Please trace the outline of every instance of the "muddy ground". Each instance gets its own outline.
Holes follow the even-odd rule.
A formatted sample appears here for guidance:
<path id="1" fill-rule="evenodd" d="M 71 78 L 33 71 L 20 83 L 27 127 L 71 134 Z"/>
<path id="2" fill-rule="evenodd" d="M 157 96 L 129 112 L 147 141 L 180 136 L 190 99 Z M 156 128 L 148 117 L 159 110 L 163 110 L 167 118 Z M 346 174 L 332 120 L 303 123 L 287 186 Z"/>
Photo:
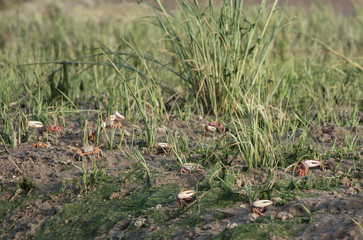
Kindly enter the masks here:
<path id="1" fill-rule="evenodd" d="M 274 187 L 269 196 L 274 203 L 264 214 L 256 219 L 251 210 L 246 191 L 247 185 L 260 186 L 268 182 L 269 169 L 246 170 L 246 165 L 238 156 L 231 165 L 235 178 L 234 185 L 239 191 L 236 197 L 227 198 L 218 188 L 203 188 L 204 176 L 214 166 L 210 164 L 204 164 L 206 168 L 204 173 L 183 174 L 179 172 L 180 165 L 173 154 L 164 154 L 156 155 L 156 150 L 143 147 L 144 142 L 141 138 L 142 122 L 135 123 L 125 120 L 121 131 L 116 131 L 115 146 L 119 143 L 121 136 L 125 134 L 123 141 L 119 149 L 110 150 L 105 133 L 101 132 L 103 157 L 90 156 L 78 161 L 73 158 L 75 150 L 81 147 L 83 117 L 79 114 L 66 119 L 61 133 L 41 133 L 36 129 L 31 131 L 31 141 L 20 145 L 7 154 L 3 145 L 0 145 L 0 181 L 1 185 L 0 200 L 0 239 L 67 239 L 71 238 L 86 239 L 139 239 L 144 238 L 203 239 L 231 237 L 282 239 L 361 239 L 363 222 L 362 161 L 363 152 L 361 127 L 341 127 L 336 125 L 320 126 L 312 126 L 311 130 L 317 143 L 328 148 L 333 144 L 345 148 L 345 136 L 353 135 L 359 138 L 354 154 L 343 155 L 332 152 L 327 153 L 321 148 L 322 157 L 328 165 L 327 169 L 311 169 L 311 174 L 307 177 L 295 177 L 296 188 L 286 188 L 291 184 L 292 174 L 279 167 L 275 172 Z M 192 117 L 187 123 L 176 116 L 171 116 L 169 122 L 161 126 L 157 126 L 157 141 L 166 142 L 165 135 L 167 131 L 176 131 L 187 137 L 191 150 L 189 161 L 203 163 L 204 154 L 196 150 L 198 145 L 212 143 L 222 135 L 204 137 L 204 124 L 208 122 L 200 117 Z M 181 208 L 176 205 L 176 195 L 182 189 L 199 189 L 198 202 L 189 207 Z M 151 187 L 147 186 L 144 172 L 140 169 L 128 178 L 128 174 L 135 170 L 136 162 L 134 155 L 128 155 L 133 147 L 140 149 L 151 174 Z M 90 180 L 90 174 L 95 173 L 94 162 L 100 171 L 93 183 L 84 188 L 83 162 Z M 35 148 L 32 145 L 39 141 L 50 142 L 51 147 Z M 24 177 L 36 187 L 28 191 L 24 190 Z M 98 115 L 94 112 L 89 119 L 89 125 L 96 125 Z M 110 137 L 113 130 L 106 130 Z"/>
<path id="2" fill-rule="evenodd" d="M 169 121 L 163 125 L 157 126 L 157 142 L 166 142 L 165 134 L 175 131 L 187 137 L 190 154 L 188 161 L 201 163 L 205 168 L 205 173 L 182 174 L 176 156 L 172 154 L 155 154 L 156 150 L 145 148 L 145 139 L 141 138 L 143 122 L 131 122 L 126 119 L 122 130 L 115 133 L 115 149 L 111 150 L 107 141 L 105 132 L 101 132 L 103 157 L 89 156 L 80 161 L 73 158 L 74 152 L 82 146 L 82 130 L 84 115 L 80 114 L 65 117 L 61 133 L 41 133 L 37 130 L 30 131 L 31 137 L 29 142 L 22 143 L 14 149 L 7 145 L 8 149 L 0 142 L 0 239 L 209 239 L 213 238 L 222 239 L 363 239 L 363 183 L 362 176 L 363 142 L 362 121 L 356 127 L 341 127 L 337 125 L 311 125 L 311 148 L 319 153 L 329 167 L 325 169 L 314 168 L 308 177 L 293 177 L 291 173 L 285 173 L 283 166 L 276 169 L 273 176 L 273 189 L 265 195 L 275 203 L 266 210 L 265 215 L 257 218 L 252 214 L 247 191 L 249 184 L 254 189 L 269 183 L 271 174 L 270 169 L 260 168 L 248 170 L 245 162 L 238 156 L 234 159 L 230 168 L 233 176 L 233 187 L 228 192 L 215 182 L 209 183 L 210 173 L 217 169 L 211 164 L 207 164 L 204 150 L 224 136 L 204 137 L 204 129 L 207 119 L 195 116 L 188 121 L 183 121 L 180 117 L 171 116 Z M 198 189 L 198 200 L 191 206 L 182 209 L 176 205 L 176 196 L 181 189 Z M 329 1 L 335 3 L 333 8 L 346 14 L 354 13 L 352 1 Z M 139 149 L 151 174 L 151 184 L 147 186 L 147 177 L 145 171 L 137 162 L 133 149 Z M 356 135 L 357 143 L 350 152 L 343 150 L 349 148 L 347 138 Z M 88 8 L 99 6 L 99 1 L 86 1 L 78 1 Z M 42 141 L 51 143 L 50 147 L 34 148 L 33 144 Z M 90 113 L 89 124 L 95 126 L 97 122 L 97 113 Z M 96 181 L 85 186 L 84 178 Z M 116 147 L 125 133 L 119 149 Z M 108 0 L 108 4 L 112 4 L 119 1 Z M 307 6 L 312 1 L 301 1 Z M 112 130 L 107 130 L 108 137 L 112 135 Z M 335 152 L 330 150 L 333 145 L 337 147 Z M 292 155 L 290 163 L 296 160 Z M 29 5 L 33 1 L 23 1 Z M 97 145 L 90 140 L 91 145 Z M 296 138 L 300 137 L 297 131 Z"/>

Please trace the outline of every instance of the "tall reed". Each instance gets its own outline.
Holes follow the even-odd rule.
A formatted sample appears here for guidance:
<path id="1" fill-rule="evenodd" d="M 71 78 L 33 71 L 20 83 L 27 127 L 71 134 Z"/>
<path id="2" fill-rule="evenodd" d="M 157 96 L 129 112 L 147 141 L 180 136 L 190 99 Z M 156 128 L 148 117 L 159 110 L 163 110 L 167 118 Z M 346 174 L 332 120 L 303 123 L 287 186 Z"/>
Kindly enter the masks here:
<path id="1" fill-rule="evenodd" d="M 277 1 L 275 0 L 271 8 L 266 9 L 266 1 L 262 1 L 260 8 L 253 22 L 249 21 L 243 12 L 244 8 L 243 1 L 224 1 L 222 7 L 219 12 L 211 0 L 205 8 L 202 8 L 197 0 L 192 1 L 179 0 L 180 14 L 173 16 L 166 10 L 160 0 L 155 0 L 158 8 L 154 8 L 156 21 L 170 45 L 170 50 L 179 67 L 178 75 L 187 90 L 188 98 L 196 102 L 197 106 L 201 106 L 205 113 L 211 113 L 215 115 L 232 114 L 245 94 L 254 94 L 258 96 L 265 80 L 261 78 L 261 72 L 275 36 L 281 27 L 283 13 L 275 26 L 271 25 L 271 17 L 275 14 Z M 268 10 L 267 19 L 260 18 L 264 10 Z M 257 26 L 262 21 L 263 27 L 257 31 Z M 266 29 L 273 28 L 268 35 Z"/>

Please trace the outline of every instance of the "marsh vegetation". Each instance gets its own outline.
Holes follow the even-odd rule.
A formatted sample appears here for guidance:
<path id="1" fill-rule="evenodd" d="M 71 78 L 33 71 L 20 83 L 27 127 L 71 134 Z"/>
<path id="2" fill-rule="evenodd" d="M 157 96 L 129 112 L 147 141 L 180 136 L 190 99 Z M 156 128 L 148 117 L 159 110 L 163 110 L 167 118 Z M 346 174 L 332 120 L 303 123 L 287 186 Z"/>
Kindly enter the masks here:
<path id="1" fill-rule="evenodd" d="M 363 119 L 363 11 L 358 6 L 351 14 L 343 15 L 330 5 L 312 5 L 308 10 L 287 6 L 278 1 L 261 1 L 260 5 L 245 3 L 241 1 L 192 1 L 180 0 L 171 5 L 159 0 L 137 3 L 97 3 L 85 5 L 75 1 L 13 4 L 1 0 L 0 18 L 9 20 L 0 22 L 0 238 L 8 239 L 180 239 L 233 238 L 237 239 L 290 238 L 359 238 L 363 233 L 362 195 Z M 325 163 L 322 168 L 310 169 L 307 176 L 296 176 L 295 170 L 285 172 L 287 166 L 307 159 L 318 159 Z M 257 199 L 269 199 L 275 203 L 261 217 L 251 218 L 250 204 Z M 184 189 L 196 190 L 196 201 L 181 208 L 176 205 L 176 195 Z M 117 111 L 125 116 L 121 127 L 108 129 L 102 126 Z M 90 145 L 104 153 L 74 158 L 75 150 Z M 40 121 L 46 126 L 60 126 L 61 131 L 55 132 L 28 127 L 29 121 Z M 205 135 L 205 126 L 212 122 L 218 122 L 229 130 Z M 191 162 L 199 164 L 203 170 L 181 174 L 181 165 Z M 168 149 L 161 152 L 155 148 L 161 142 L 168 143 Z M 46 147 L 32 148 L 38 142 L 47 143 Z"/>

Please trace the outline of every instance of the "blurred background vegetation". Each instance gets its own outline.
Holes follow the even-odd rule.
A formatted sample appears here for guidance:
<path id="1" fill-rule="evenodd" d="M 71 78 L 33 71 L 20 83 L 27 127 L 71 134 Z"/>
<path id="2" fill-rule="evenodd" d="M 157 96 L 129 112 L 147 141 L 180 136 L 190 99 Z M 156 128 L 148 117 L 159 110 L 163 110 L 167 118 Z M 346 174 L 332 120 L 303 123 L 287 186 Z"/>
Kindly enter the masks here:
<path id="1" fill-rule="evenodd" d="M 49 121 L 57 116 L 83 109 L 94 109 L 110 113 L 118 109 L 129 119 L 137 121 L 143 119 L 147 129 L 159 122 L 167 121 L 170 114 L 179 114 L 184 118 L 193 114 L 208 116 L 226 121 L 237 118 L 234 129 L 250 142 L 246 146 L 240 138 L 241 151 L 260 162 L 263 155 L 281 144 L 271 137 L 278 132 L 280 138 L 285 132 L 302 127 L 307 128 L 311 123 L 355 126 L 362 121 L 362 87 L 363 77 L 360 68 L 363 63 L 363 18 L 362 9 L 352 4 L 350 12 L 339 11 L 339 5 L 313 3 L 307 7 L 284 6 L 284 2 L 262 1 L 262 5 L 236 1 L 203 1 L 199 2 L 177 1 L 165 5 L 160 1 L 146 1 L 139 4 L 134 1 L 118 3 L 114 1 L 101 2 L 95 1 L 20 1 L 16 3 L 3 0 L 1 4 L 8 9 L 0 12 L 2 19 L 8 19 L 0 23 L 0 51 L 1 67 L 0 96 L 1 118 L 6 126 L 13 122 L 12 116 L 26 115 L 33 120 Z M 247 153 L 249 146 L 254 146 L 254 150 Z"/>

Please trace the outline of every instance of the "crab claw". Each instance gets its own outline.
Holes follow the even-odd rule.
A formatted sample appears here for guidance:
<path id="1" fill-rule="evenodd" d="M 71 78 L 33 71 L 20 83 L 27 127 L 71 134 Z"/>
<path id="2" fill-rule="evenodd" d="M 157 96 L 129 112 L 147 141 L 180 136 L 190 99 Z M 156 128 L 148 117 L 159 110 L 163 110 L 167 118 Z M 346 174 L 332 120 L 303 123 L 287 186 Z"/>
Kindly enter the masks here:
<path id="1" fill-rule="evenodd" d="M 45 125 L 41 122 L 37 121 L 29 121 L 28 124 L 29 127 L 34 128 L 41 128 Z"/>
<path id="2" fill-rule="evenodd" d="M 209 132 L 214 132 L 218 129 L 217 128 L 210 125 L 206 125 L 205 128 L 206 131 Z"/>
<path id="3" fill-rule="evenodd" d="M 156 147 L 155 147 L 157 151 L 155 154 L 157 155 L 162 154 L 168 154 L 172 153 L 172 147 L 170 147 L 168 143 L 160 142 L 158 143 L 157 143 Z"/>
<path id="4" fill-rule="evenodd" d="M 273 203 L 272 201 L 268 200 L 258 200 L 260 201 L 256 201 L 252 203 L 253 208 L 254 207 L 261 208 L 272 205 Z"/>
<path id="5" fill-rule="evenodd" d="M 191 197 L 197 193 L 193 190 L 189 189 L 185 190 L 183 190 L 179 192 L 177 197 L 179 198 L 177 199 L 186 199 Z"/>
<path id="6" fill-rule="evenodd" d="M 321 161 L 319 160 L 305 160 L 301 162 L 305 164 L 310 168 L 313 167 L 315 167 L 321 166 Z M 298 163 L 296 163 L 289 165 L 285 170 L 284 172 L 288 172 L 293 170 L 292 169 L 296 166 L 297 166 Z"/>
<path id="7" fill-rule="evenodd" d="M 124 120 L 126 118 L 124 116 L 119 113 L 120 112 L 115 111 L 115 113 L 116 117 L 120 120 Z"/>
<path id="8" fill-rule="evenodd" d="M 321 164 L 320 160 L 305 160 L 304 162 L 309 168 L 313 167 L 317 167 L 322 165 Z"/>
<path id="9" fill-rule="evenodd" d="M 166 148 L 170 147 L 169 146 L 168 143 L 160 142 L 158 144 L 157 142 L 157 147 Z"/>
<path id="10" fill-rule="evenodd" d="M 208 133 L 212 132 L 213 133 L 217 131 L 217 128 L 213 126 L 212 126 L 209 124 L 208 123 L 205 127 L 205 136 L 208 136 Z"/>
<path id="11" fill-rule="evenodd" d="M 119 113 L 120 112 L 115 111 L 115 114 L 110 116 L 110 121 L 120 121 L 125 119 L 125 117 Z"/>

